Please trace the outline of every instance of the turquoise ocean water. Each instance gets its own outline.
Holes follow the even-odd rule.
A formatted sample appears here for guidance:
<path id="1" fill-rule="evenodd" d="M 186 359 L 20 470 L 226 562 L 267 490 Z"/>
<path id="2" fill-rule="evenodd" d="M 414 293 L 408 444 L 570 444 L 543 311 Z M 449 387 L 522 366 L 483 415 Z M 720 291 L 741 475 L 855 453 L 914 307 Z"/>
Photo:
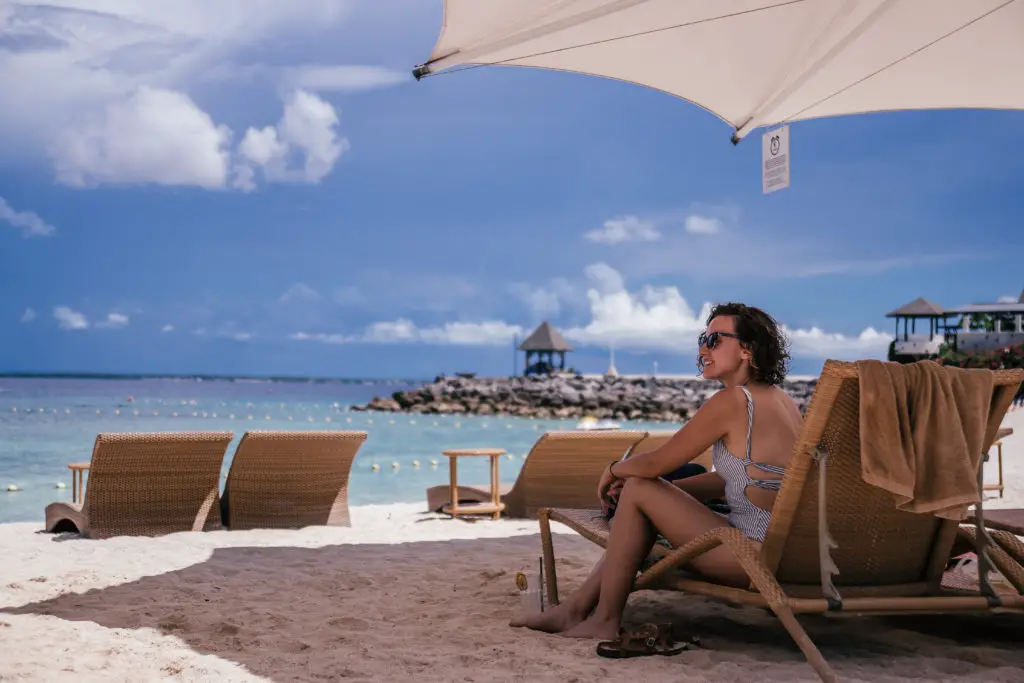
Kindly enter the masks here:
<path id="1" fill-rule="evenodd" d="M 444 448 L 497 447 L 506 449 L 513 457 L 500 460 L 501 481 L 513 483 L 531 446 L 543 431 L 574 429 L 576 420 L 533 420 L 497 417 L 439 416 L 351 412 L 348 407 L 410 386 L 399 384 L 386 384 L 154 379 L 0 379 L 0 522 L 42 521 L 45 505 L 56 500 L 71 501 L 71 476 L 67 463 L 89 460 L 97 432 L 230 430 L 236 435 L 224 459 L 223 471 L 226 475 L 238 440 L 249 429 L 364 429 L 370 436 L 355 458 L 350 485 L 350 505 L 425 501 L 425 488 L 448 481 L 447 460 L 439 454 Z M 488 477 L 485 459 L 462 459 L 459 464 L 460 483 L 487 483 Z M 624 422 L 622 428 L 669 429 L 680 425 Z M 8 493 L 10 484 L 21 490 Z"/>

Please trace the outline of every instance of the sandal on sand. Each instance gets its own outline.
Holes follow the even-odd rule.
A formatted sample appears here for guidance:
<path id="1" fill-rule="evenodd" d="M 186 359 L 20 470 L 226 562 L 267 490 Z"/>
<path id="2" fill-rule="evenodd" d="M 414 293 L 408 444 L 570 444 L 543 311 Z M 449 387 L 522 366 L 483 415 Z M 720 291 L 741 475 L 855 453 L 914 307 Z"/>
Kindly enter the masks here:
<path id="1" fill-rule="evenodd" d="M 689 641 L 676 641 L 672 636 L 673 629 L 671 624 L 645 624 L 641 629 L 635 632 L 630 632 L 620 629 L 618 641 L 605 641 L 598 643 L 596 650 L 599 656 L 609 658 L 627 658 L 656 655 L 669 656 L 677 655 L 686 650 L 700 647 L 700 640 L 696 636 Z"/>

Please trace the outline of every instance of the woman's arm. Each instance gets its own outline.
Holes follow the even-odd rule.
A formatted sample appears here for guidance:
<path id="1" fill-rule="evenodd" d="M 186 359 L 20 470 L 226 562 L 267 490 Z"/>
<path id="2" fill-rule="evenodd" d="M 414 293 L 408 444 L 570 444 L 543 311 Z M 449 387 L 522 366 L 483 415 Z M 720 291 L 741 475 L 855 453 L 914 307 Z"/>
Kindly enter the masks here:
<path id="1" fill-rule="evenodd" d="M 719 391 L 699 409 L 692 419 L 661 447 L 647 453 L 632 456 L 624 460 L 613 463 L 611 477 L 623 479 L 631 477 L 656 478 L 693 460 L 726 435 L 735 417 L 746 409 L 746 398 L 739 388 Z"/>
<path id="2" fill-rule="evenodd" d="M 716 471 L 701 474 L 673 481 L 673 485 L 689 494 L 699 501 L 703 501 L 725 498 L 725 482 Z"/>

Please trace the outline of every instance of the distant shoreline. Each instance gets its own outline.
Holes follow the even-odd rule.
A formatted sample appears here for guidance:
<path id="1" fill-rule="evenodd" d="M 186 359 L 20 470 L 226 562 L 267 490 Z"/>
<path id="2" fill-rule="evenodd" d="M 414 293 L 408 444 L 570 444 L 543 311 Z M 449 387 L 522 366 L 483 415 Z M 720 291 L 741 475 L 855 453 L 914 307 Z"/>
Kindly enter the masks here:
<path id="1" fill-rule="evenodd" d="M 0 379 L 77 379 L 100 380 L 127 380 L 131 381 L 150 380 L 195 381 L 259 382 L 276 383 L 314 383 L 318 384 L 329 383 L 380 385 L 421 384 L 430 380 L 424 379 L 390 378 L 337 378 L 321 377 L 218 375 L 206 374 L 185 374 L 181 375 L 167 374 L 122 373 L 66 372 L 0 372 Z"/>

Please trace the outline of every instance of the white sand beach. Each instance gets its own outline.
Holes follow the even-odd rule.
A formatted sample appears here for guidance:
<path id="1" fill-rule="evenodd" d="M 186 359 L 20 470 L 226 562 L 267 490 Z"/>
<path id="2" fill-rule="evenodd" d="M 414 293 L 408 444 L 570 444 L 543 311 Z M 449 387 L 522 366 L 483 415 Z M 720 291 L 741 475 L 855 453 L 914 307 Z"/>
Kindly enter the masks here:
<path id="1" fill-rule="evenodd" d="M 817 677 L 776 619 L 764 610 L 732 607 L 703 598 L 667 592 L 639 592 L 630 599 L 628 623 L 675 621 L 681 631 L 701 637 L 703 648 L 676 656 L 610 660 L 596 656 L 593 644 L 508 627 L 519 604 L 513 573 L 536 567 L 541 545 L 536 521 L 456 521 L 423 512 L 423 504 L 353 507 L 351 528 L 310 528 L 301 530 L 183 533 L 157 538 L 116 538 L 99 541 L 40 533 L 41 523 L 0 524 L 0 681 L 275 681 L 387 681 L 404 678 L 419 681 L 580 681 L 631 678 L 648 681 L 817 681 Z M 1024 630 L 1018 615 L 950 617 L 800 618 L 843 681 L 1024 681 Z M 1024 507 L 1024 410 L 1016 410 L 1004 422 L 1016 432 L 1004 442 L 1005 497 L 986 500 L 990 507 Z M 599 555 L 598 548 L 562 527 L 555 541 L 562 593 L 579 584 Z M 995 459 L 986 469 L 994 477 Z"/>

